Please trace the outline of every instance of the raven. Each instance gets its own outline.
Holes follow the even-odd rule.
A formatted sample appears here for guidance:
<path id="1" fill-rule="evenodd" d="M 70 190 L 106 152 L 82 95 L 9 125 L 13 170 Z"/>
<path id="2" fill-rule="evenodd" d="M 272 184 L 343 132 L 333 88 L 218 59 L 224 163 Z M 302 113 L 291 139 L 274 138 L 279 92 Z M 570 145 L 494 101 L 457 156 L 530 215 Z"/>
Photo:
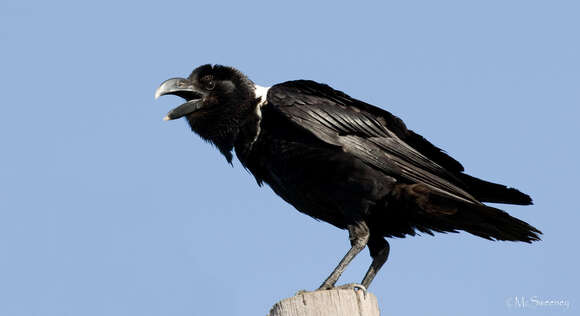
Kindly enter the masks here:
<path id="1" fill-rule="evenodd" d="M 515 189 L 482 180 L 465 174 L 461 164 L 424 138 L 408 129 L 401 119 L 384 110 L 353 98 L 324 84 L 306 80 L 287 81 L 268 88 L 256 85 L 236 68 L 210 64 L 197 67 L 188 78 L 173 78 L 161 83 L 154 97 L 170 94 L 182 97 L 186 102 L 169 112 L 164 120 L 170 120 L 185 117 L 193 131 L 205 140 L 215 145 L 231 164 L 233 149 L 244 167 L 252 173 L 259 185 L 266 183 L 283 199 L 301 212 L 340 228 L 348 230 L 351 248 L 319 288 L 332 289 L 345 268 L 359 252 L 368 246 L 372 262 L 361 283 L 363 287 L 368 287 L 378 271 L 387 260 L 390 248 L 384 237 L 403 237 L 421 232 L 427 234 L 464 231 L 486 239 L 530 242 L 539 240 L 539 230 L 499 209 L 485 205 L 481 202 L 529 205 L 533 203 L 529 196 Z"/>

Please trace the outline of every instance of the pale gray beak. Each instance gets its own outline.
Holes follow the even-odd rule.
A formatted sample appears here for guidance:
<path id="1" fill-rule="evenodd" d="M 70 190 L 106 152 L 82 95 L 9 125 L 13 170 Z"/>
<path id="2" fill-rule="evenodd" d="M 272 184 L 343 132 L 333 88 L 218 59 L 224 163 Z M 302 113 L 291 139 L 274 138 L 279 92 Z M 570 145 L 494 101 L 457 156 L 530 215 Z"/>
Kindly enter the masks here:
<path id="1" fill-rule="evenodd" d="M 204 106 L 202 101 L 204 94 L 204 92 L 197 90 L 193 85 L 190 80 L 182 78 L 172 78 L 163 82 L 155 92 L 155 100 L 161 96 L 170 94 L 179 96 L 187 100 L 187 102 L 179 106 L 168 113 L 164 120 L 173 120 L 194 112 Z"/>

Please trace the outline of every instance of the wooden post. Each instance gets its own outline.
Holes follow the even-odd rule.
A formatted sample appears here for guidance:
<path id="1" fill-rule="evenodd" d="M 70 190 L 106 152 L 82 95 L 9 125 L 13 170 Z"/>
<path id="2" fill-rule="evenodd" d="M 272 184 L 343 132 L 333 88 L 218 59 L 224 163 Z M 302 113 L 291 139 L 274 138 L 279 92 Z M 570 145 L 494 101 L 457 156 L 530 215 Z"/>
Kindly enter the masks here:
<path id="1" fill-rule="evenodd" d="M 321 290 L 317 291 L 300 293 L 293 297 L 285 299 L 275 304 L 270 311 L 269 316 L 368 316 L 380 316 L 377 299 L 372 293 L 360 290 L 346 289 L 333 289 L 331 290 Z"/>

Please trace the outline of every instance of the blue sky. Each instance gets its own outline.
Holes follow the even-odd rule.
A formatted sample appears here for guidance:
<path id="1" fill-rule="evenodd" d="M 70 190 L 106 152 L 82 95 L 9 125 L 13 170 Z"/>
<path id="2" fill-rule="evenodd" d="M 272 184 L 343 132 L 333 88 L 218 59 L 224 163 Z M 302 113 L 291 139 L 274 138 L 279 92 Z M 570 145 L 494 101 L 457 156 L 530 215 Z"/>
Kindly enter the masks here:
<path id="1" fill-rule="evenodd" d="M 339 4 L 335 2 L 251 2 L 191 1 L 150 3 L 105 1 L 98 3 L 3 1 L 0 5 L 0 84 L 3 98 L 0 128 L 0 315 L 264 315 L 275 302 L 302 289 L 316 289 L 349 247 L 347 233 L 297 212 L 266 187 L 260 188 L 236 160 L 232 169 L 216 150 L 191 133 L 183 120 L 163 122 L 162 117 L 180 101 L 174 96 L 153 100 L 154 89 L 166 78 L 186 75 L 199 64 L 214 63 L 236 66 L 261 86 L 302 78 L 328 83 L 352 96 L 380 106 L 403 118 L 407 125 L 447 151 L 463 163 L 470 174 L 517 187 L 534 198 L 534 207 L 502 206 L 507 211 L 544 231 L 543 241 L 533 244 L 491 242 L 463 233 L 391 240 L 391 257 L 370 288 L 379 299 L 383 315 L 576 315 L 580 301 L 577 242 L 578 208 L 580 83 L 580 4 L 576 1 L 392 1 Z M 366 249 L 345 272 L 340 282 L 359 282 L 371 260 Z M 571 307 L 533 306 L 531 298 L 569 301 Z M 529 301 L 526 307 L 513 306 L 515 297 Z"/>

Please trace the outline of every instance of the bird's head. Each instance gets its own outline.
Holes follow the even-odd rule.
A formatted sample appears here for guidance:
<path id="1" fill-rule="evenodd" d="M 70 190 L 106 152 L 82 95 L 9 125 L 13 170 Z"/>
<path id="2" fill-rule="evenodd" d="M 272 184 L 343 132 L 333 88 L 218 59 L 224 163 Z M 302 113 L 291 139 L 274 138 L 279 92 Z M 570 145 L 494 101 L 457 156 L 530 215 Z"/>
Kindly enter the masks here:
<path id="1" fill-rule="evenodd" d="M 164 119 L 169 120 L 185 117 L 192 129 L 204 139 L 216 145 L 231 163 L 232 158 L 231 151 L 237 136 L 239 127 L 243 124 L 247 117 L 255 108 L 259 101 L 255 93 L 255 85 L 243 74 L 235 68 L 217 65 L 204 65 L 197 68 L 186 78 L 176 78 L 168 79 L 160 85 L 155 94 L 155 98 L 170 94 L 182 97 L 186 102 L 170 111 Z"/>

